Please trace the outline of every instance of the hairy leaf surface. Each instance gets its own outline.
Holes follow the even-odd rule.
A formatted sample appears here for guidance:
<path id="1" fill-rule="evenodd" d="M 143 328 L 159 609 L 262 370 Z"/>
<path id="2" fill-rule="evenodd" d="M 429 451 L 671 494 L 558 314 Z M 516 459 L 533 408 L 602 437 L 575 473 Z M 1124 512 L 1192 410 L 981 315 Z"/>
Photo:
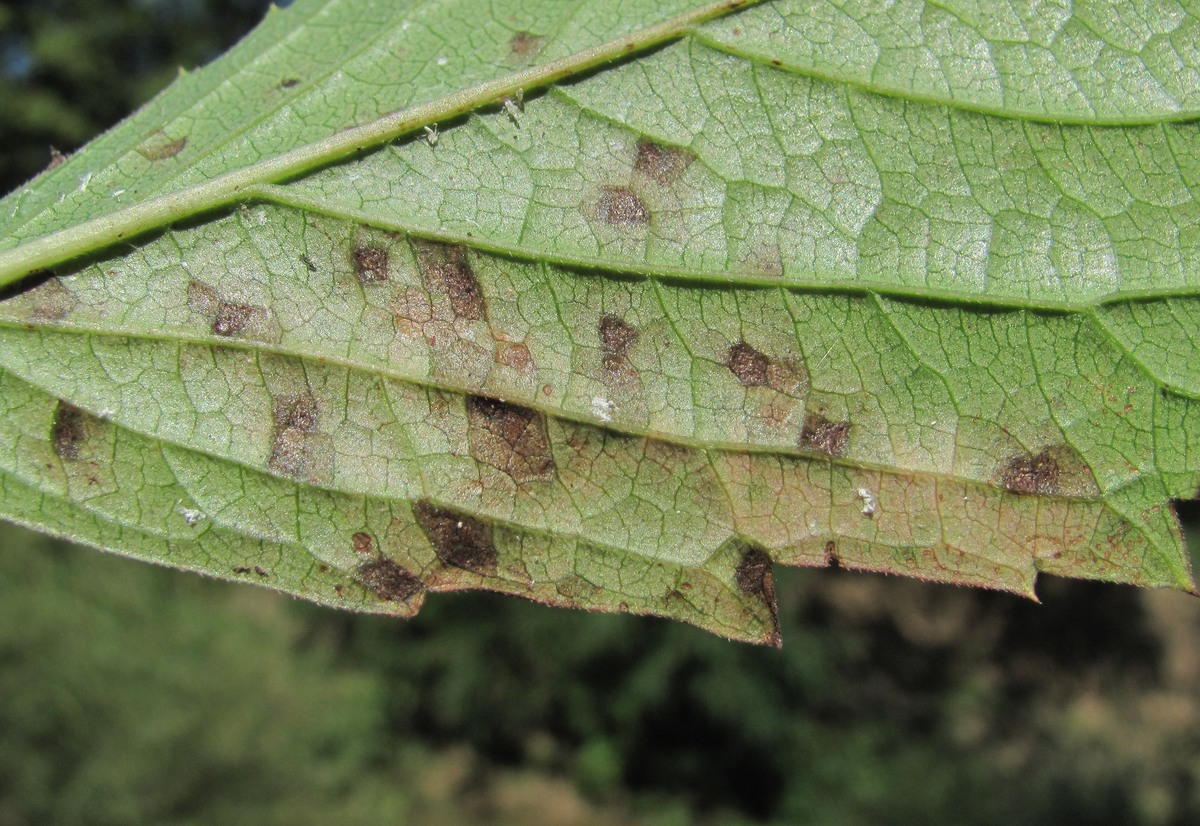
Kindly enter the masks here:
<path id="1" fill-rule="evenodd" d="M 129 120 L 0 203 L 0 283 L 13 285 L 0 308 L 0 514 L 121 554 L 270 586 L 338 607 L 412 615 L 428 592 L 482 587 L 567 606 L 671 616 L 734 638 L 778 643 L 770 564 L 839 565 L 1032 594 L 1038 573 L 1193 589 L 1171 499 L 1192 498 L 1200 484 L 1200 306 L 1200 9 L 1193 4 L 1064 3 L 1051 12 L 980 2 L 866 4 L 795 0 L 754 3 L 296 0 L 213 65 L 182 78 Z"/>

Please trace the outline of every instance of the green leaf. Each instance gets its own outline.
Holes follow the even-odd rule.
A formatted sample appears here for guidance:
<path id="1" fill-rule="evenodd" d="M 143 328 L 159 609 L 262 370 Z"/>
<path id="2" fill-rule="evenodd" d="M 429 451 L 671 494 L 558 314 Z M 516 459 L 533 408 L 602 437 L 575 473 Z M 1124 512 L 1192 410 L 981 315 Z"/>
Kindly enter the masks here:
<path id="1" fill-rule="evenodd" d="M 1039 572 L 1194 590 L 1171 500 L 1192 497 L 1200 484 L 1200 356 L 1196 336 L 1200 279 L 1200 9 L 1087 1 L 1048 10 L 906 0 L 875 11 L 815 0 L 716 3 L 297 0 L 210 67 L 183 76 L 148 107 L 0 204 L 0 283 L 19 285 L 0 307 L 0 513 L 12 520 L 151 561 L 264 584 L 333 606 L 412 615 L 428 592 L 481 587 L 573 607 L 671 616 L 734 638 L 778 643 L 770 564 L 839 565 L 1031 594 Z"/>

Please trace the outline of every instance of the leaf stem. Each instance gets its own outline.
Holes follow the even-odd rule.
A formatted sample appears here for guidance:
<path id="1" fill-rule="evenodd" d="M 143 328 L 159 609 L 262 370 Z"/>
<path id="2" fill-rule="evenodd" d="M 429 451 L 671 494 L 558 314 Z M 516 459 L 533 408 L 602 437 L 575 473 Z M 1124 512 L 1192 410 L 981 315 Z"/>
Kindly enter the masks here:
<path id="1" fill-rule="evenodd" d="M 498 78 L 424 104 L 397 111 L 363 125 L 343 130 L 326 138 L 188 188 L 171 193 L 47 234 L 0 253 L 0 288 L 9 285 L 34 272 L 130 239 L 193 215 L 228 206 L 253 195 L 255 186 L 280 182 L 418 130 L 431 123 L 460 116 L 512 96 L 520 90 L 527 92 L 685 36 L 692 27 L 756 4 L 764 0 L 722 0 L 566 57 Z"/>

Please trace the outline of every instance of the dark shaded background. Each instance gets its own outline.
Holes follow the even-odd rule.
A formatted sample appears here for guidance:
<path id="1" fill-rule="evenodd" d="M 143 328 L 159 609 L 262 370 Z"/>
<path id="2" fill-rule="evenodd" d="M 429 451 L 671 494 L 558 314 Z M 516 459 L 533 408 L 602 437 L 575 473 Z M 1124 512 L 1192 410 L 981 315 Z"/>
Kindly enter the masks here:
<path id="1" fill-rule="evenodd" d="M 780 652 L 734 644 L 665 621 L 571 613 L 492 595 L 433 596 L 414 622 L 342 615 L 257 589 L 205 580 L 69 546 L 0 525 L 0 826 L 32 824 L 622 824 L 1194 824 L 1200 821 L 1200 600 L 1173 593 L 1045 579 L 1039 606 L 1008 596 L 838 571 L 780 571 L 778 583 L 785 648 Z M 49 163 L 51 146 L 68 152 L 125 115 L 175 76 L 176 67 L 207 63 L 251 27 L 266 9 L 259 0 L 44 0 L 0 5 L 0 192 L 15 188 Z"/>

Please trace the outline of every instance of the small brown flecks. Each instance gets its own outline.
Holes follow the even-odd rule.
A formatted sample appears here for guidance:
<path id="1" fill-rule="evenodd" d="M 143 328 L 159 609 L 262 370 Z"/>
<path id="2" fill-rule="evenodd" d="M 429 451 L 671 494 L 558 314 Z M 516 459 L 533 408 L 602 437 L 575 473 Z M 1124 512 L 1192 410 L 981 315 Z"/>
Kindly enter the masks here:
<path id="1" fill-rule="evenodd" d="M 468 434 L 471 454 L 477 461 L 496 468 L 510 476 L 517 484 L 554 479 L 556 470 L 543 416 L 536 411 L 485 397 L 471 396 L 467 398 Z"/>
<path id="2" fill-rule="evenodd" d="M 295 87 L 299 85 L 301 81 L 297 78 L 285 78 L 280 84 L 281 89 L 290 89 Z"/>
<path id="3" fill-rule="evenodd" d="M 494 545 L 491 526 L 477 519 L 440 508 L 422 499 L 414 505 L 413 512 L 418 525 L 426 535 L 433 547 L 436 554 L 445 564 L 485 576 L 495 575 L 498 555 Z"/>
<path id="4" fill-rule="evenodd" d="M 842 455 L 847 447 L 850 428 L 850 423 L 846 421 L 834 422 L 819 414 L 809 413 L 806 418 L 799 442 L 801 448 L 827 454 L 836 457 Z"/>
<path id="5" fill-rule="evenodd" d="M 508 366 L 522 372 L 528 369 L 532 363 L 531 353 L 526 345 L 518 343 L 508 343 L 500 342 L 496 348 L 495 357 L 496 363 Z"/>
<path id="6" fill-rule="evenodd" d="M 78 460 L 80 455 L 80 446 L 86 440 L 88 422 L 93 417 L 66 401 L 59 400 L 55 412 L 51 435 L 53 449 L 60 459 L 71 461 Z"/>
<path id="7" fill-rule="evenodd" d="M 596 217 L 607 224 L 616 225 L 646 225 L 651 217 L 649 211 L 635 192 L 628 187 L 606 186 L 601 188 L 599 200 L 596 205 Z"/>
<path id="8" fill-rule="evenodd" d="M 778 647 L 781 643 L 777 614 L 777 604 L 773 581 L 773 572 L 770 557 L 762 550 L 752 546 L 744 552 L 735 570 L 735 581 L 742 591 L 760 600 L 768 610 L 772 630 L 765 642 Z"/>
<path id="9" fill-rule="evenodd" d="M 53 146 L 49 146 L 50 160 L 44 171 L 47 172 L 54 169 L 66 162 L 67 156 L 59 150 Z"/>
<path id="10" fill-rule="evenodd" d="M 509 42 L 510 57 L 515 61 L 522 61 L 526 60 L 540 49 L 543 41 L 542 37 L 533 35 L 526 31 L 516 32 Z"/>
<path id="11" fill-rule="evenodd" d="M 352 254 L 352 259 L 356 275 L 360 283 L 365 284 L 381 283 L 388 279 L 388 252 L 380 246 L 368 246 L 355 249 Z"/>
<path id="12" fill-rule="evenodd" d="M 486 303 L 479 283 L 471 267 L 465 247 L 431 242 L 423 242 L 415 245 L 419 264 L 423 278 L 431 291 L 448 295 L 454 313 L 458 318 L 477 321 L 487 321 Z"/>
<path id="13" fill-rule="evenodd" d="M 687 167 L 694 161 L 696 156 L 688 150 L 678 147 L 665 146 L 648 140 L 641 140 L 637 146 L 637 156 L 634 168 L 636 173 L 652 180 L 663 186 L 668 186 L 675 182 Z"/>
<path id="14" fill-rule="evenodd" d="M 352 540 L 353 549 L 355 553 L 364 556 L 374 556 L 374 551 L 373 538 L 365 532 L 358 532 L 353 535 Z"/>
<path id="15" fill-rule="evenodd" d="M 318 419 L 318 407 L 315 399 L 307 395 L 277 399 L 273 408 L 274 429 L 272 449 L 268 464 L 271 469 L 295 478 L 304 478 L 308 475 L 310 462 L 308 436 L 316 427 Z"/>
<path id="16" fill-rule="evenodd" d="M 302 255 L 301 260 L 304 264 L 306 268 L 310 273 L 314 273 L 317 271 L 317 267 L 309 255 Z"/>
<path id="17" fill-rule="evenodd" d="M 234 336 L 243 331 L 256 309 L 250 305 L 221 301 L 212 321 L 212 330 L 214 334 L 224 337 Z"/>
<path id="18" fill-rule="evenodd" d="M 726 365 L 742 385 L 747 387 L 766 386 L 770 384 L 769 377 L 770 359 L 743 340 L 741 340 L 730 348 L 726 361 Z"/>
<path id="19" fill-rule="evenodd" d="M 254 566 L 253 570 L 255 574 L 260 577 L 265 578 L 269 577 L 268 572 L 260 566 Z"/>
<path id="20" fill-rule="evenodd" d="M 381 559 L 360 565 L 357 569 L 357 577 L 362 585 L 373 592 L 383 601 L 398 602 L 406 602 L 424 591 L 425 587 L 422 580 L 392 560 Z"/>
<path id="21" fill-rule="evenodd" d="M 841 562 L 836 550 L 836 543 L 831 540 L 826 542 L 825 551 L 825 562 L 828 567 L 836 568 L 841 566 Z"/>
<path id="22" fill-rule="evenodd" d="M 211 286 L 201 281 L 191 280 L 188 285 L 188 305 L 192 311 L 201 315 L 210 317 L 215 315 L 221 303 L 219 296 Z"/>
<path id="23" fill-rule="evenodd" d="M 186 146 L 187 138 L 183 137 L 172 140 L 164 133 L 160 131 L 153 135 L 135 150 L 146 159 L 153 162 L 169 159 L 179 154 Z"/>
<path id="24" fill-rule="evenodd" d="M 233 567 L 232 572 L 237 575 L 246 575 L 252 573 L 252 569 L 249 567 L 243 566 Z"/>
<path id="25" fill-rule="evenodd" d="M 1006 466 L 1002 475 L 1002 485 L 1011 492 L 1022 494 L 1056 495 L 1059 490 L 1060 469 L 1057 457 L 1053 451 L 1046 449 L 1035 455 L 1019 455 L 1012 458 Z"/>

